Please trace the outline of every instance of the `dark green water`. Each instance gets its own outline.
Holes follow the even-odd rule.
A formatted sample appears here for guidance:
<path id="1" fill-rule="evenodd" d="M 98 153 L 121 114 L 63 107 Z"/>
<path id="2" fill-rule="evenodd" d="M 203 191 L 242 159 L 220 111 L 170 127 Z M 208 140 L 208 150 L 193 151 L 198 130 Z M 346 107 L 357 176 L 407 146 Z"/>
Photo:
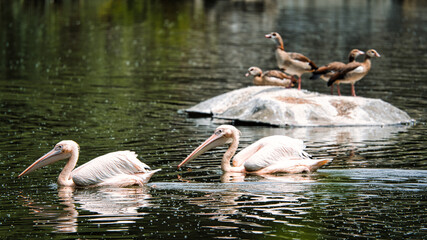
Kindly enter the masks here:
<path id="1" fill-rule="evenodd" d="M 427 96 L 427 3 L 422 1 L 255 1 L 193 1 L 0 1 L 0 168 L 1 184 L 0 207 L 0 238 L 8 239 L 53 238 L 57 239 L 120 238 L 182 239 L 188 238 L 263 239 L 421 239 L 426 238 L 427 155 Z M 286 35 L 285 48 L 304 53 L 319 65 L 338 60 L 343 61 L 351 49 L 376 49 L 383 57 L 374 60 L 372 69 L 366 78 L 357 83 L 356 90 L 359 96 L 383 99 L 405 111 L 417 121 L 414 125 L 402 126 L 338 128 L 273 128 L 262 126 L 237 126 L 242 132 L 241 148 L 265 136 L 283 134 L 304 140 L 309 153 L 315 157 L 328 156 L 335 160 L 329 165 L 312 175 L 236 176 L 223 175 L 218 166 L 224 149 L 219 149 L 196 159 L 189 165 L 193 171 L 176 170 L 176 166 L 223 121 L 206 118 L 188 118 L 182 110 L 209 98 L 228 91 L 251 85 L 251 81 L 243 76 L 247 68 L 256 65 L 267 70 L 275 67 L 272 43 L 263 36 L 272 30 Z M 64 163 L 54 164 L 21 179 L 16 178 L 19 173 L 63 139 L 74 139 L 81 147 L 80 164 L 108 152 L 128 149 L 137 152 L 142 160 L 153 168 L 162 168 L 145 188 L 66 189 L 56 186 L 56 179 Z M 329 93 L 324 81 L 309 81 L 305 74 L 302 87 L 308 90 Z M 342 86 L 342 92 L 349 96 L 349 86 Z"/>

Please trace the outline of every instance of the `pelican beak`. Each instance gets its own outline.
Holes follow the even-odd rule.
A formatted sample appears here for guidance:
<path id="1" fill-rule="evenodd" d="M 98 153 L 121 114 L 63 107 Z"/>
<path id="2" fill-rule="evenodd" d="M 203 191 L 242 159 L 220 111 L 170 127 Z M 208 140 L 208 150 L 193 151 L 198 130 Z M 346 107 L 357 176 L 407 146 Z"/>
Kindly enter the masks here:
<path id="1" fill-rule="evenodd" d="M 61 149 L 54 148 L 43 156 L 37 160 L 21 173 L 18 177 L 20 177 L 28 174 L 34 171 L 35 170 L 55 162 L 69 157 L 69 154 L 63 153 Z"/>
<path id="2" fill-rule="evenodd" d="M 249 72 L 244 75 L 247 77 L 250 75 Z"/>
<path id="3" fill-rule="evenodd" d="M 266 34 L 265 37 L 268 38 L 272 38 L 272 35 L 270 34 Z"/>
<path id="4" fill-rule="evenodd" d="M 179 164 L 177 168 L 179 169 L 181 166 L 194 159 L 201 155 L 209 150 L 221 145 L 223 145 L 227 143 L 227 138 L 224 137 L 224 133 L 223 132 L 221 133 L 215 133 L 204 142 L 198 147 Z"/>
<path id="5" fill-rule="evenodd" d="M 361 55 L 365 54 L 365 52 L 360 50 L 359 50 L 358 54 Z"/>

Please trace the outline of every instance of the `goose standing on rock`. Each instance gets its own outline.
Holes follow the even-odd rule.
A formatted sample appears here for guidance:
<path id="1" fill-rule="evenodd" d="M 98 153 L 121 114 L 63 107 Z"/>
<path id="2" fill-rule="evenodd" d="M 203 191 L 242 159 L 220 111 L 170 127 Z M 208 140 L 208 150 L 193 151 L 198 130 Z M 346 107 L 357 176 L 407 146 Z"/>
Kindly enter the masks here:
<path id="1" fill-rule="evenodd" d="M 343 70 L 344 67 L 345 69 L 346 63 L 340 62 L 332 62 L 328 64 L 320 67 L 312 73 L 313 75 L 309 78 L 313 80 L 320 78 L 319 77 L 328 82 L 332 75 L 337 72 Z M 354 62 L 358 56 L 362 55 L 365 53 L 363 51 L 356 49 L 354 49 L 350 51 L 349 55 L 349 59 L 348 63 Z M 337 90 L 338 95 L 341 96 L 339 82 L 336 82 Z M 333 95 L 333 86 L 335 85 L 331 85 L 331 95 Z"/>
<path id="2" fill-rule="evenodd" d="M 251 75 L 253 76 L 253 81 L 254 85 L 269 86 L 282 86 L 288 88 L 292 87 L 295 81 L 293 77 L 286 74 L 280 71 L 276 70 L 270 70 L 263 73 L 261 69 L 257 67 L 253 66 L 248 69 L 248 71 L 245 76 L 247 77 Z"/>
<path id="3" fill-rule="evenodd" d="M 271 38 L 276 44 L 275 54 L 278 67 L 284 71 L 289 74 L 298 76 L 298 90 L 302 89 L 301 88 L 301 75 L 305 73 L 312 72 L 317 69 L 317 66 L 308 58 L 300 53 L 288 52 L 285 51 L 283 41 L 278 32 L 273 32 L 264 36 L 267 38 Z"/>
<path id="4" fill-rule="evenodd" d="M 250 173 L 262 174 L 273 173 L 293 173 L 312 172 L 331 161 L 331 159 L 321 159 L 315 160 L 310 158 L 310 155 L 303 151 L 305 147 L 302 140 L 296 139 L 281 135 L 271 136 L 263 138 L 257 141 L 241 151 L 234 156 L 239 145 L 240 131 L 232 125 L 221 125 L 215 130 L 214 134 L 198 147 L 178 165 L 178 169 L 182 166 L 210 149 L 227 144 L 231 144 L 222 159 L 221 166 L 222 171 L 227 172 Z M 230 162 L 233 157 L 232 166 Z"/>
<path id="5" fill-rule="evenodd" d="M 364 62 L 352 62 L 345 65 L 342 69 L 331 76 L 327 84 L 329 86 L 337 82 L 338 84 L 343 83 L 351 84 L 351 92 L 352 96 L 356 96 L 354 84 L 361 79 L 368 73 L 371 68 L 371 58 L 380 57 L 380 55 L 375 49 L 371 49 L 366 52 Z"/>

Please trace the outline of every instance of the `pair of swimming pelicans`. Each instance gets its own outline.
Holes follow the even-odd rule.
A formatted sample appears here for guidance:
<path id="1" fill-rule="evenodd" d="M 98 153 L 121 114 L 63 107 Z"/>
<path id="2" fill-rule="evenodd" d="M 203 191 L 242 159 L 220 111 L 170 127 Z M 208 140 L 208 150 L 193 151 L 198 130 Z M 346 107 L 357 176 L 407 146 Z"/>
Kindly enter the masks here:
<path id="1" fill-rule="evenodd" d="M 321 67 L 317 67 L 315 63 L 305 56 L 299 53 L 285 51 L 282 37 L 276 31 L 264 36 L 273 40 L 276 45 L 275 55 L 278 67 L 280 69 L 289 74 L 276 70 L 271 70 L 263 73 L 261 69 L 257 67 L 250 67 L 246 76 L 252 75 L 254 78 L 254 85 L 272 85 L 277 86 L 292 87 L 294 82 L 298 81 L 298 89 L 301 90 L 301 75 L 305 73 L 310 73 L 314 74 L 309 79 L 318 79 L 319 77 L 328 82 L 327 85 L 331 87 L 331 93 L 333 96 L 333 86 L 336 84 L 338 95 L 341 95 L 339 85 L 341 83 L 351 84 L 351 92 L 352 96 L 356 96 L 354 84 L 365 76 L 369 71 L 371 67 L 371 63 L 370 59 L 376 57 L 380 57 L 377 51 L 373 49 L 368 50 L 366 53 L 357 49 L 353 49 L 349 54 L 349 63 L 333 62 Z M 365 58 L 363 62 L 357 62 L 356 57 L 365 54 Z M 297 76 L 299 80 L 297 80 L 292 76 Z"/>
<path id="2" fill-rule="evenodd" d="M 218 146 L 226 144 L 231 144 L 222 159 L 221 167 L 224 172 L 252 173 L 259 174 L 278 173 L 282 172 L 287 173 L 292 173 L 313 172 L 322 166 L 331 161 L 330 159 L 311 159 L 309 154 L 304 151 L 304 145 L 302 140 L 296 139 L 281 135 L 265 137 L 252 144 L 235 155 L 239 143 L 240 131 L 232 125 L 222 125 L 217 128 L 212 136 L 210 137 L 198 147 L 179 164 L 178 168 L 207 151 Z M 135 185 L 142 185 L 148 182 L 152 175 L 161 169 L 151 170 L 149 166 L 141 162 L 135 153 L 130 151 L 120 151 L 109 153 L 94 159 L 74 169 L 78 160 L 79 154 L 79 145 L 75 142 L 71 140 L 65 140 L 56 144 L 52 150 L 37 160 L 20 174 L 19 177 L 26 175 L 37 169 L 63 159 L 69 159 L 59 176 L 57 181 L 59 186 L 82 187 L 113 186 L 120 187 Z"/>

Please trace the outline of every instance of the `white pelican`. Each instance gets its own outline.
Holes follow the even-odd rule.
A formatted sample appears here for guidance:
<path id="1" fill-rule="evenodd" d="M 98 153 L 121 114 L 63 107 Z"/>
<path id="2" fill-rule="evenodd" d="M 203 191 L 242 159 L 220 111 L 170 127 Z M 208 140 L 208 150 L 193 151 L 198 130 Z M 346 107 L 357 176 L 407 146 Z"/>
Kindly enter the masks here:
<path id="1" fill-rule="evenodd" d="M 221 163 L 221 167 L 224 172 L 233 172 L 256 173 L 260 174 L 281 172 L 292 173 L 313 172 L 322 166 L 331 161 L 330 159 L 315 160 L 311 159 L 307 153 L 303 151 L 304 147 L 303 141 L 280 135 L 267 137 L 261 139 L 239 152 L 233 159 L 233 167 L 229 164 L 238 147 L 240 134 L 239 130 L 233 126 L 229 125 L 222 125 L 215 130 L 214 134 L 198 147 L 179 164 L 178 168 L 207 151 L 218 146 L 226 144 L 230 144 L 230 146 L 224 155 Z"/>
<path id="2" fill-rule="evenodd" d="M 161 169 L 151 171 L 149 166 L 139 161 L 136 153 L 129 151 L 119 151 L 106 154 L 98 157 L 74 169 L 78 160 L 79 154 L 79 145 L 75 142 L 71 140 L 65 140 L 56 144 L 54 148 L 36 161 L 21 173 L 18 177 L 24 176 L 35 170 L 60 160 L 69 159 L 67 163 L 59 175 L 58 180 L 58 185 L 73 187 L 77 186 L 81 187 L 96 186 L 112 186 L 123 187 L 137 184 L 141 186 L 149 181 L 152 175 Z"/>

